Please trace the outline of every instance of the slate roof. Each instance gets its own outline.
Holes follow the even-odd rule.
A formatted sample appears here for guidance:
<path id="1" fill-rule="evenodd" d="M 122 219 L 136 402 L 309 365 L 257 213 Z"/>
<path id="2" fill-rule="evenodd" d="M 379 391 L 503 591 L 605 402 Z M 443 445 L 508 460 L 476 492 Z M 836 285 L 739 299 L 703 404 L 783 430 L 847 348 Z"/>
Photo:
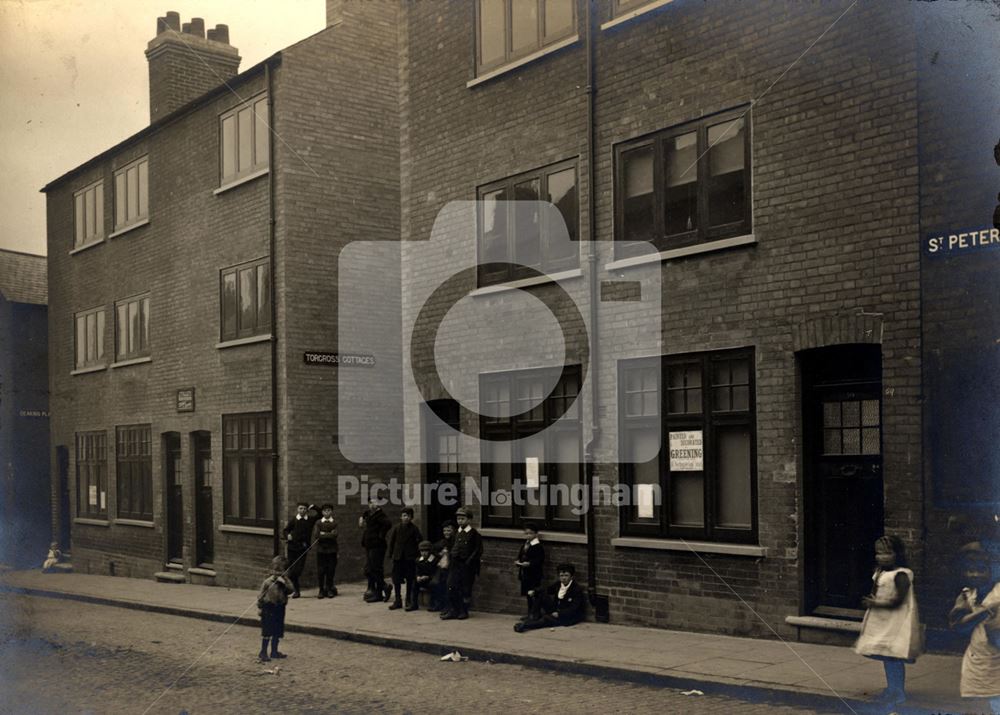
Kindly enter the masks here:
<path id="1" fill-rule="evenodd" d="M 46 257 L 32 254 L 0 249 L 0 292 L 6 300 L 12 302 L 43 305 L 47 305 L 47 274 Z"/>

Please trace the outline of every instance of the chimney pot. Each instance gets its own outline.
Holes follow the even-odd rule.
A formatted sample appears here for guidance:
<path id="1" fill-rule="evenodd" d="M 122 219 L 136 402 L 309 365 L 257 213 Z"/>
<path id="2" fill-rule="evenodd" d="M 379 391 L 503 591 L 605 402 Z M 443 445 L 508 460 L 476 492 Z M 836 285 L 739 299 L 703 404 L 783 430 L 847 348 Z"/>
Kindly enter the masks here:
<path id="1" fill-rule="evenodd" d="M 229 44 L 229 29 L 227 24 L 217 24 L 215 28 L 216 41 L 226 44 Z"/>
<path id="2" fill-rule="evenodd" d="M 217 41 L 216 30 L 213 28 L 208 28 L 206 31 L 206 36 L 208 40 L 213 41 Z"/>
<path id="3" fill-rule="evenodd" d="M 203 18 L 192 18 L 190 25 L 191 27 L 191 33 L 199 37 L 205 38 L 205 24 Z"/>
<path id="4" fill-rule="evenodd" d="M 180 17 L 179 12 L 173 11 L 168 11 L 166 14 L 166 26 L 176 32 L 180 32 Z"/>
<path id="5" fill-rule="evenodd" d="M 156 36 L 164 32 L 168 29 L 166 16 L 157 18 L 156 31 Z"/>
<path id="6" fill-rule="evenodd" d="M 192 34 L 191 31 L 191 24 L 189 23 L 183 23 L 182 26 L 182 32 L 186 34 Z"/>

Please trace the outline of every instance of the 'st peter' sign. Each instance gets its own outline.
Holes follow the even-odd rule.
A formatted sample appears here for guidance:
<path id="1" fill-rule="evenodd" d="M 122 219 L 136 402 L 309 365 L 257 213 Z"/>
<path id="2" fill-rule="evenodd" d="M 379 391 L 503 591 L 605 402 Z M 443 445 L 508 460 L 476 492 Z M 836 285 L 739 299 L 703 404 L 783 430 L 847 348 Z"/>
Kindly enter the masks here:
<path id="1" fill-rule="evenodd" d="M 926 238 L 924 249 L 929 256 L 937 257 L 957 255 L 987 248 L 1000 249 L 1000 229 L 994 228 L 984 228 L 944 234 L 934 234 Z"/>

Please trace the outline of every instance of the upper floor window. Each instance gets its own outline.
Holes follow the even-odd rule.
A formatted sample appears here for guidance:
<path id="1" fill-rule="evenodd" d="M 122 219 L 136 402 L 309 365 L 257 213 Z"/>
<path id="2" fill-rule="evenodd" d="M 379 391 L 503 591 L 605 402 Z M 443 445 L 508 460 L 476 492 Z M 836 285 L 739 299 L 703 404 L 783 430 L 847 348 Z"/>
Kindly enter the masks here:
<path id="1" fill-rule="evenodd" d="M 269 334 L 271 326 L 271 284 L 268 257 L 253 262 L 225 269 L 221 273 L 221 339 L 226 340 Z"/>
<path id="2" fill-rule="evenodd" d="M 105 309 L 103 306 L 80 312 L 75 315 L 75 365 L 76 369 L 98 366 L 104 364 Z"/>
<path id="3" fill-rule="evenodd" d="M 228 184 L 267 167 L 269 163 L 269 140 L 267 96 L 259 96 L 220 116 L 220 144 L 221 184 Z"/>
<path id="4" fill-rule="evenodd" d="M 613 6 L 613 13 L 615 17 L 619 16 L 626 13 L 634 11 L 652 3 L 655 0 L 612 0 Z"/>
<path id="5" fill-rule="evenodd" d="M 477 0 L 477 69 L 481 72 L 503 65 L 528 55 L 548 45 L 573 35 L 576 30 L 575 0 Z"/>
<path id="6" fill-rule="evenodd" d="M 100 240 L 104 237 L 104 197 L 103 180 L 100 180 L 74 194 L 74 206 L 75 232 L 74 247 L 78 248 Z"/>
<path id="7" fill-rule="evenodd" d="M 484 511 L 484 525 L 503 526 L 522 526 L 525 521 L 533 521 L 543 528 L 577 531 L 582 529 L 581 515 L 574 512 L 574 492 L 582 482 L 582 432 L 578 399 L 581 379 L 580 366 L 571 366 L 560 375 L 558 370 L 525 370 L 480 376 L 480 397 L 481 473 L 487 480 L 491 494 L 512 496 L 491 498 Z"/>
<path id="8" fill-rule="evenodd" d="M 117 170 L 114 175 L 115 185 L 115 229 L 120 230 L 142 222 L 148 219 L 148 157 L 143 157 Z"/>
<path id="9" fill-rule="evenodd" d="M 579 211 L 576 161 L 569 161 L 495 182 L 479 189 L 479 245 L 480 285 L 499 283 L 531 275 L 523 267 L 549 272 L 577 267 L 579 259 Z M 547 211 L 537 202 L 549 202 L 555 210 Z"/>
<path id="10" fill-rule="evenodd" d="M 756 444 L 754 382 L 754 355 L 752 349 L 722 351 L 623 361 L 619 374 L 620 434 L 622 459 L 621 476 L 633 496 L 629 505 L 621 507 L 621 532 L 625 534 L 735 542 L 752 542 L 756 537 Z"/>
<path id="11" fill-rule="evenodd" d="M 617 239 L 625 241 L 648 241 L 663 250 L 751 233 L 749 111 L 740 109 L 674 127 L 617 147 L 616 205 Z"/>
<path id="12" fill-rule="evenodd" d="M 116 360 L 124 360 L 147 356 L 149 352 L 149 310 L 150 300 L 149 295 L 135 297 L 116 303 L 115 333 L 116 337 Z"/>

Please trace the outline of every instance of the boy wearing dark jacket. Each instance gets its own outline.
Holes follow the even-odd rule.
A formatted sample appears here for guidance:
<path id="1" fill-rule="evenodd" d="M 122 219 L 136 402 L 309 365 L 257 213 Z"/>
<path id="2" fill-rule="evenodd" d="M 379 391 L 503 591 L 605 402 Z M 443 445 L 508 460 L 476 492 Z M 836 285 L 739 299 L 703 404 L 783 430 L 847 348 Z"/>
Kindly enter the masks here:
<path id="1" fill-rule="evenodd" d="M 280 640 L 284 635 L 285 614 L 288 595 L 293 589 L 292 583 L 285 574 L 288 564 L 284 557 L 278 556 L 271 561 L 271 573 L 263 582 L 258 595 L 257 603 L 260 616 L 262 640 L 258 660 L 262 662 L 286 657 L 278 649 Z M 270 643 L 270 655 L 267 651 Z"/>
<path id="2" fill-rule="evenodd" d="M 293 586 L 294 590 L 291 597 L 296 598 L 300 597 L 299 580 L 305 564 L 305 555 L 312 543 L 311 539 L 313 524 L 319 515 L 314 505 L 306 502 L 298 502 L 295 516 L 289 520 L 282 532 L 286 540 L 287 548 L 288 570 L 287 574 Z"/>
<path id="3" fill-rule="evenodd" d="M 468 618 L 472 591 L 475 579 L 479 573 L 482 553 L 482 540 L 478 531 L 471 526 L 472 512 L 466 508 L 459 508 L 455 514 L 457 526 L 454 542 L 449 554 L 448 594 L 450 605 L 449 610 L 440 616 L 443 620 Z"/>
<path id="4" fill-rule="evenodd" d="M 437 573 L 433 584 L 432 597 L 432 604 L 428 611 L 448 611 L 448 579 L 450 563 L 450 552 L 454 543 L 456 526 L 452 520 L 446 520 L 442 525 L 442 532 L 443 538 L 432 546 L 432 551 L 436 557 Z"/>
<path id="5" fill-rule="evenodd" d="M 531 615 L 533 611 L 533 598 L 530 593 L 541 588 L 543 575 L 544 555 L 544 549 L 538 537 L 538 529 L 534 524 L 528 523 L 524 525 L 525 541 L 522 545 L 515 563 L 519 570 L 518 575 L 521 587 L 521 595 L 527 598 L 527 616 Z"/>
<path id="6" fill-rule="evenodd" d="M 387 548 L 386 537 L 392 526 L 388 516 L 384 513 L 376 500 L 372 499 L 369 503 L 369 509 L 363 513 L 359 520 L 359 527 L 363 528 L 362 541 L 362 546 L 365 550 L 366 556 L 365 573 L 368 580 L 368 585 L 363 599 L 369 603 L 388 601 L 392 587 L 385 583 L 384 576 L 384 562 Z"/>
<path id="7" fill-rule="evenodd" d="M 333 514 L 333 505 L 324 503 L 321 508 L 322 517 L 313 525 L 312 540 L 317 558 L 317 571 L 319 583 L 318 599 L 331 598 L 337 595 L 337 590 L 334 584 L 335 573 L 337 565 L 338 555 L 337 526 Z"/>
<path id="8" fill-rule="evenodd" d="M 564 563 L 557 566 L 559 580 L 547 588 L 543 594 L 535 593 L 541 597 L 533 599 L 536 605 L 535 612 L 531 618 L 515 624 L 514 631 L 521 632 L 538 628 L 575 625 L 583 619 L 585 604 L 585 593 L 575 580 L 575 568 L 572 564 Z"/>
<path id="9" fill-rule="evenodd" d="M 419 606 L 421 592 L 429 592 L 429 610 L 438 610 L 435 597 L 435 583 L 437 576 L 437 564 L 438 558 L 433 552 L 433 544 L 427 540 L 419 542 L 419 550 L 420 554 L 416 562 L 416 594 L 411 603 L 415 611 Z"/>
<path id="10" fill-rule="evenodd" d="M 405 506 L 400 512 L 400 522 L 389 531 L 388 544 L 388 552 L 393 562 L 392 575 L 395 597 L 394 603 L 388 607 L 391 611 L 403 608 L 401 587 L 404 580 L 406 585 L 406 612 L 417 609 L 415 602 L 417 594 L 415 587 L 416 571 L 416 561 L 419 555 L 419 545 L 422 540 L 421 532 L 412 521 L 414 510 Z"/>

